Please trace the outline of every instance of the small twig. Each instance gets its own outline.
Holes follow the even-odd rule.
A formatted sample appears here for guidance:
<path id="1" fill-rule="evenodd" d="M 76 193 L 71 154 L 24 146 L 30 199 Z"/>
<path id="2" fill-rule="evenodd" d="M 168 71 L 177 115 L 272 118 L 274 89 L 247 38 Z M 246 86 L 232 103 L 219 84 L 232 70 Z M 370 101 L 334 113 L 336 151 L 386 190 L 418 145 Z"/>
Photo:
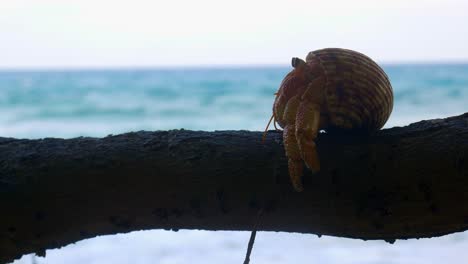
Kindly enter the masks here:
<path id="1" fill-rule="evenodd" d="M 245 264 L 249 264 L 250 260 L 250 257 L 252 250 L 256 235 L 257 230 L 253 230 L 251 234 L 250 239 L 248 245 L 248 247 L 244 262 L 242 263 Z"/>
<path id="2" fill-rule="evenodd" d="M 256 236 L 256 234 L 260 220 L 260 218 L 263 212 L 263 209 L 260 209 L 257 215 L 251 235 L 249 240 L 248 247 L 245 258 L 243 264 L 249 264 L 250 260 L 250 256 L 252 251 Z"/>

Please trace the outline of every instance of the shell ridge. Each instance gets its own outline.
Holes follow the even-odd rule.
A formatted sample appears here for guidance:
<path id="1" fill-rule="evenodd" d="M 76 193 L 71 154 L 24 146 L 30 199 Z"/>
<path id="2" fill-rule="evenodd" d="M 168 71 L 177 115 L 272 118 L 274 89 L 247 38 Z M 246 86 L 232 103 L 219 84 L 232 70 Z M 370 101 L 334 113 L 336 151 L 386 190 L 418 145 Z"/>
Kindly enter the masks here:
<path id="1" fill-rule="evenodd" d="M 310 52 L 307 57 L 307 60 L 316 60 L 322 68 L 327 79 L 326 85 L 327 93 L 325 100 L 329 117 L 332 124 L 339 127 L 341 123 L 345 126 L 349 126 L 348 122 L 353 123 L 352 126 L 366 127 L 371 130 L 380 129 L 388 119 L 393 107 L 393 91 L 388 76 L 382 68 L 370 58 L 362 53 L 346 49 L 332 48 L 328 48 Z M 352 122 L 357 115 L 360 122 Z M 342 118 L 349 114 L 349 118 Z M 361 100 L 361 104 L 357 103 Z"/>
<path id="2" fill-rule="evenodd" d="M 306 61 L 309 62 L 309 55 L 311 55 L 317 60 L 319 65 L 323 72 L 325 76 L 325 83 L 323 89 L 325 90 L 323 94 L 324 94 L 324 103 L 322 106 L 324 111 L 321 110 L 322 113 L 327 113 L 326 115 L 328 120 L 327 121 L 328 124 L 330 118 L 329 116 L 330 114 L 328 102 L 327 97 L 328 99 L 327 93 L 330 82 L 330 80 L 329 75 L 327 70 L 324 66 L 322 60 L 312 52 L 310 52 L 307 56 Z"/>

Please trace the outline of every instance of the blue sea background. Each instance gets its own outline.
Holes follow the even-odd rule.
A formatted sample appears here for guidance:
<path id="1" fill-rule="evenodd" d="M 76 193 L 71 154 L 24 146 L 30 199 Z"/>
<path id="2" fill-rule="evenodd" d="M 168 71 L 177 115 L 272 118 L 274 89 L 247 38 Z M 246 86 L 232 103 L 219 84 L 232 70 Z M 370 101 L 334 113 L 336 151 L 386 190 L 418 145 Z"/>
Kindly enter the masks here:
<path id="1" fill-rule="evenodd" d="M 128 69 L 38 70 L 0 70 L 0 137 L 28 138 L 93 136 L 98 137 L 132 131 L 145 130 L 189 129 L 210 131 L 217 130 L 249 130 L 262 131 L 271 115 L 271 108 L 275 92 L 284 75 L 290 70 L 288 66 L 247 67 Z M 249 236 L 249 232 L 215 232 L 182 230 L 178 232 L 152 230 L 109 236 L 104 236 L 78 242 L 60 249 L 48 250 L 46 257 L 34 259 L 38 263 L 242 263 Z M 320 238 L 312 235 L 266 232 L 259 232 L 253 252 L 252 263 L 361 263 L 458 263 L 468 260 L 468 233 L 459 233 L 432 239 L 404 240 L 391 244 L 381 241 L 365 241 L 324 236 Z M 395 99 L 394 110 L 385 127 L 402 126 L 424 119 L 440 118 L 468 112 L 468 64 L 389 64 L 383 66 L 390 78 L 394 89 Z M 31 263 L 34 257 L 27 255 L 14 263 Z"/>

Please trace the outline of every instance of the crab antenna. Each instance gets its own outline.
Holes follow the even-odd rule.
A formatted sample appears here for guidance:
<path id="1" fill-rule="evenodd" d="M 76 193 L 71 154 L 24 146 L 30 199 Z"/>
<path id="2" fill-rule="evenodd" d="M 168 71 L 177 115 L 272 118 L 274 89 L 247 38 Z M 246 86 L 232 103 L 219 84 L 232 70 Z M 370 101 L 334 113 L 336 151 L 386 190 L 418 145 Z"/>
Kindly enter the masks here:
<path id="1" fill-rule="evenodd" d="M 268 123 L 262 136 L 262 143 L 264 142 L 266 135 L 268 131 L 269 126 L 271 123 L 274 117 L 274 115 L 273 113 Z"/>

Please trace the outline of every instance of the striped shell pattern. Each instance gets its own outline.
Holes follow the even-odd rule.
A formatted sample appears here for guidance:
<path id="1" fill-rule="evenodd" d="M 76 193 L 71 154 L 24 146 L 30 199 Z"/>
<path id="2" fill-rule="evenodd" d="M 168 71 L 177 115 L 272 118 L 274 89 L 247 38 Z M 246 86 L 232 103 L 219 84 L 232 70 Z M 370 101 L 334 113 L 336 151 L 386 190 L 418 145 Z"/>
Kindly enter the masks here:
<path id="1" fill-rule="evenodd" d="M 355 129 L 371 131 L 380 129 L 385 124 L 391 113 L 393 106 L 393 92 L 389 79 L 383 70 L 371 59 L 365 55 L 355 51 L 345 49 L 333 48 L 328 48 L 310 52 L 305 59 L 307 63 L 316 60 L 318 61 L 326 75 L 326 97 L 324 106 L 325 110 L 321 114 L 325 116 L 328 121 L 327 129 L 332 130 L 335 128 L 342 129 Z"/>

